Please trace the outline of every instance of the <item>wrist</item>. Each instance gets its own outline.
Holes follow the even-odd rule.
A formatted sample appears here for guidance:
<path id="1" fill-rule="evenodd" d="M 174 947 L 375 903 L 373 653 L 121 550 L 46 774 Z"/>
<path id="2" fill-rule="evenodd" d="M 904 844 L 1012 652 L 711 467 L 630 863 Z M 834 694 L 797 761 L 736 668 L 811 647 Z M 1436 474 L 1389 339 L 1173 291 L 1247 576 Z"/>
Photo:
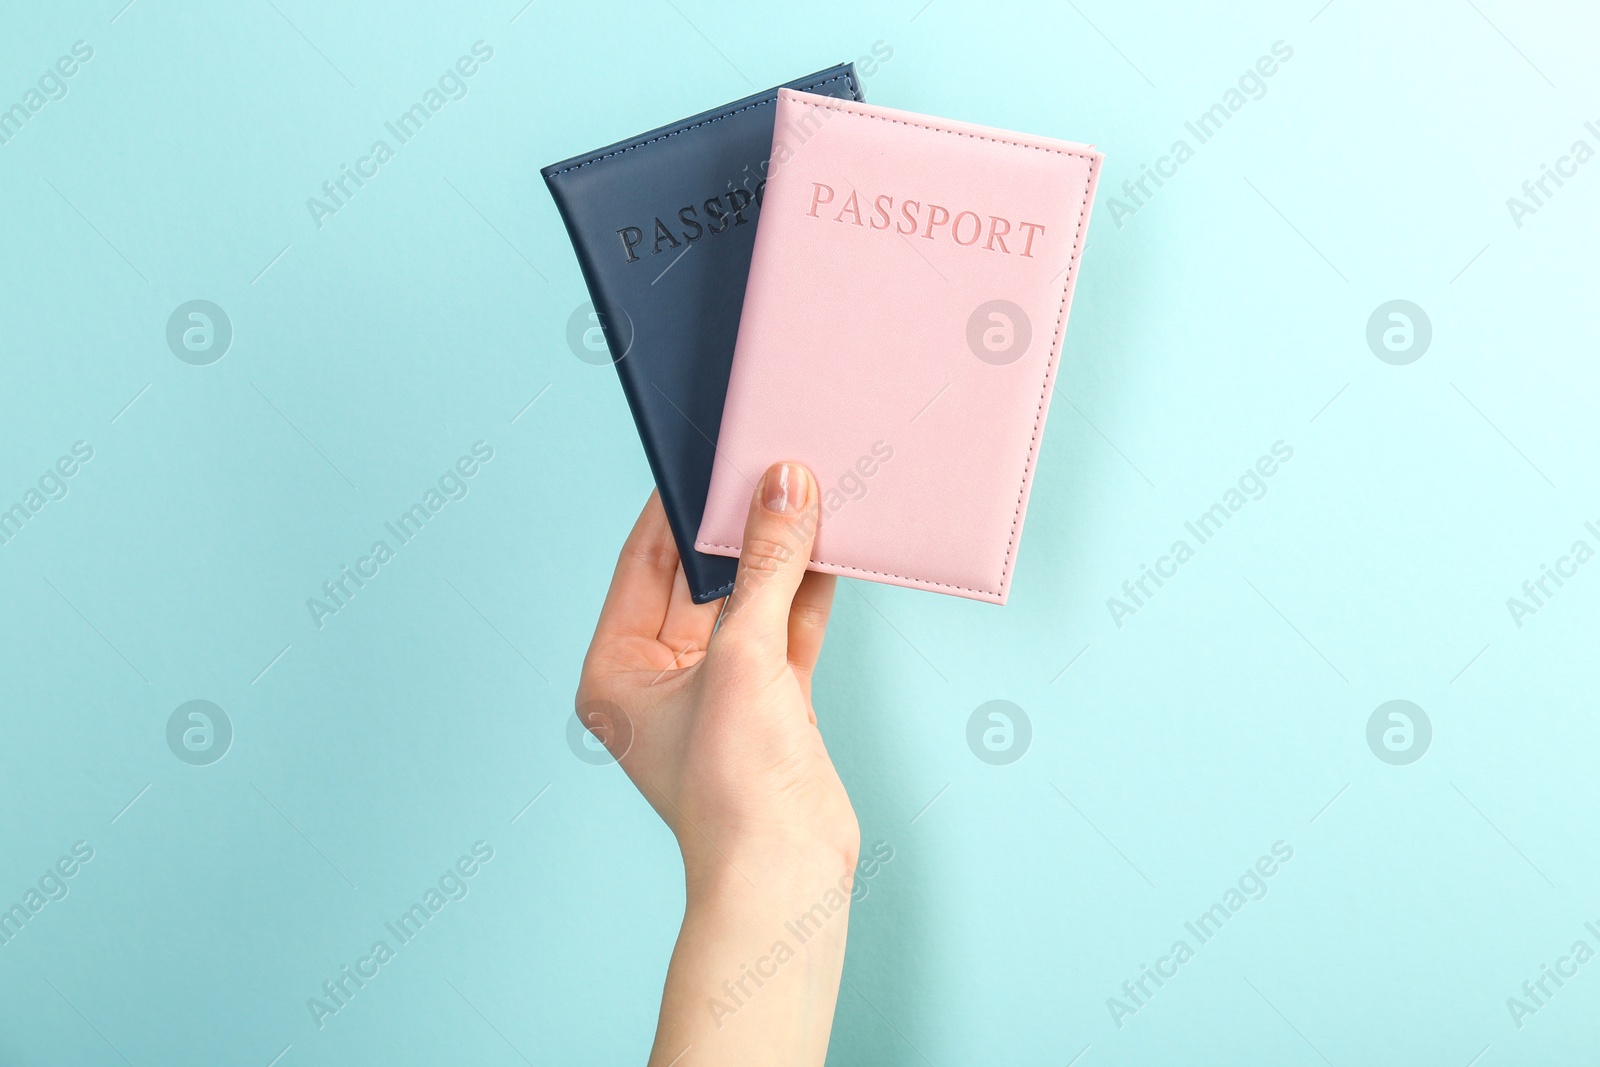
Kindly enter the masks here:
<path id="1" fill-rule="evenodd" d="M 767 839 L 739 842 L 719 850 L 708 846 L 683 849 L 686 883 L 686 906 L 690 908 L 736 909 L 799 912 L 821 902 L 847 907 L 854 880 L 859 850 L 859 837 L 853 834 L 847 839 Z"/>
<path id="2" fill-rule="evenodd" d="M 698 1063 L 816 1065 L 824 1063 L 845 952 L 855 865 L 836 848 L 789 851 L 778 863 L 746 854 L 685 858 L 688 887 L 685 914 L 669 970 L 652 1065 L 674 1064 L 692 1044 Z"/>

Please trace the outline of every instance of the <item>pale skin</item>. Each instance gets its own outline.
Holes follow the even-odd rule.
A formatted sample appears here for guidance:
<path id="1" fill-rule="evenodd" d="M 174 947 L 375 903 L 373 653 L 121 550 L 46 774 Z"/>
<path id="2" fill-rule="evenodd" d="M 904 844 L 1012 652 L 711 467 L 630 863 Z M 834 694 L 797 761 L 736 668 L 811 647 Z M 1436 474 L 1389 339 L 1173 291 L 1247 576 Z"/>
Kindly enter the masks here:
<path id="1" fill-rule="evenodd" d="M 813 476 L 800 464 L 778 464 L 766 471 L 753 494 L 734 589 L 725 602 L 693 605 L 662 505 L 653 493 L 625 543 L 586 658 L 577 694 L 578 715 L 604 743 L 675 836 L 684 860 L 686 912 L 668 970 L 649 1067 L 811 1067 L 824 1063 L 843 964 L 851 886 L 859 851 L 858 822 L 818 730 L 810 693 L 834 592 L 834 577 L 805 570 L 818 522 L 820 492 Z"/>

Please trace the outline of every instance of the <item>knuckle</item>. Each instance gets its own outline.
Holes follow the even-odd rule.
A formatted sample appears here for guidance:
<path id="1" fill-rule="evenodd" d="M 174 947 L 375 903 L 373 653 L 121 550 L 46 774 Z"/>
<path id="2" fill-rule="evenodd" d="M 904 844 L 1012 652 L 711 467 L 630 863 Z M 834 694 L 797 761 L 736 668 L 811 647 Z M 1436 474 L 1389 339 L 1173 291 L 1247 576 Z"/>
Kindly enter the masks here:
<path id="1" fill-rule="evenodd" d="M 826 627 L 830 614 L 827 608 L 814 605 L 795 605 L 791 610 L 791 618 L 800 627 L 806 629 L 821 629 Z"/>
<path id="2" fill-rule="evenodd" d="M 795 552 L 791 546 L 778 539 L 756 537 L 748 540 L 744 546 L 741 555 L 741 561 L 750 571 L 776 571 L 792 560 Z"/>
<path id="3" fill-rule="evenodd" d="M 778 574 L 782 570 L 783 562 L 768 556 L 743 556 L 738 566 L 739 576 L 747 593 L 755 590 L 768 579 Z"/>
<path id="4" fill-rule="evenodd" d="M 845 864 L 849 869 L 855 870 L 860 858 L 860 835 L 859 826 L 852 817 L 843 832 L 843 839 L 840 844 Z"/>
<path id="5" fill-rule="evenodd" d="M 622 553 L 623 559 L 636 561 L 653 570 L 664 571 L 674 569 L 678 563 L 676 549 L 669 541 L 625 547 Z"/>

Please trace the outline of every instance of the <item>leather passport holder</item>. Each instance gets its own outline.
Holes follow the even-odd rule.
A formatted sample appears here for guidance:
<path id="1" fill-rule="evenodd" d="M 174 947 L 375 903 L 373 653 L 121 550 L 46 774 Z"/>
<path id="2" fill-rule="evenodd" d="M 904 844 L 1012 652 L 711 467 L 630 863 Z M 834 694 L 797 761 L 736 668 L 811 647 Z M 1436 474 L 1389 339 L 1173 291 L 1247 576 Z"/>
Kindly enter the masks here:
<path id="1" fill-rule="evenodd" d="M 736 561 L 695 551 L 693 542 L 705 504 L 758 217 L 764 211 L 766 178 L 778 88 L 547 167 L 541 171 L 568 231 L 594 310 L 625 394 L 677 543 L 693 600 L 704 604 L 731 590 Z M 859 100 L 862 94 L 853 64 L 845 63 L 789 84 L 813 94 Z"/>
<path id="2" fill-rule="evenodd" d="M 813 569 L 999 603 L 1006 600 L 1102 157 L 1092 147 L 785 90 L 779 92 L 772 158 L 706 508 L 695 546 L 703 552 L 737 555 L 753 481 L 773 462 L 797 459 L 814 470 L 822 493 L 822 516 L 811 563 Z"/>

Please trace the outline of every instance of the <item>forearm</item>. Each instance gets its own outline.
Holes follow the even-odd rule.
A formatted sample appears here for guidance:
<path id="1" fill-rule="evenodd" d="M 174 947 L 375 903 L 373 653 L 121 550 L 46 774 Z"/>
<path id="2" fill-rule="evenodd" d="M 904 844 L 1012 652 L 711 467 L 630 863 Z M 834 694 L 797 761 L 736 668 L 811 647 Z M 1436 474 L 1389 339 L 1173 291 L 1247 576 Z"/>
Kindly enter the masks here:
<path id="1" fill-rule="evenodd" d="M 751 869 L 748 878 L 726 863 L 711 877 L 690 880 L 684 920 L 669 968 L 649 1067 L 819 1067 L 824 1062 L 843 965 L 853 868 L 834 859 L 802 864 L 781 872 Z"/>

